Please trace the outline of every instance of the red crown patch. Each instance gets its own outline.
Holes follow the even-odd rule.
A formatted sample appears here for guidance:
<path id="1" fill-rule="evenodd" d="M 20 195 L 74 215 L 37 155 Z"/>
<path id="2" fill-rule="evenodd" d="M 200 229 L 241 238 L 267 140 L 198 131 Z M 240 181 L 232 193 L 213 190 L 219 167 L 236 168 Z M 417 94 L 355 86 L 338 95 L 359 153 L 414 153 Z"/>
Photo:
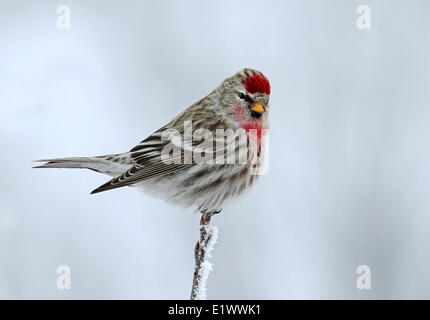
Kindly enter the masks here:
<path id="1" fill-rule="evenodd" d="M 249 93 L 253 94 L 258 92 L 259 93 L 264 93 L 268 95 L 270 95 L 270 84 L 268 80 L 263 76 L 259 76 L 258 74 L 254 74 L 253 76 L 248 77 L 245 81 L 245 88 Z"/>

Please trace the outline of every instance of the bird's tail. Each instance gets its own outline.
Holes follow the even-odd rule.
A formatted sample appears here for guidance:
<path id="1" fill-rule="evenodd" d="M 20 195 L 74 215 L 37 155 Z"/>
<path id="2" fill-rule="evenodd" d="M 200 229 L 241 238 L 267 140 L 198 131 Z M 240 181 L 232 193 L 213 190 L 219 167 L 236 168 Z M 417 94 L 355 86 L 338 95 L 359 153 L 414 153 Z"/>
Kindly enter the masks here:
<path id="1" fill-rule="evenodd" d="M 35 166 L 32 168 L 83 168 L 106 174 L 115 177 L 123 173 L 129 169 L 133 164 L 130 155 L 127 153 L 120 154 L 116 154 L 103 156 L 91 157 L 76 157 L 60 158 L 40 160 L 36 160 L 35 162 L 46 162 L 41 165 Z"/>

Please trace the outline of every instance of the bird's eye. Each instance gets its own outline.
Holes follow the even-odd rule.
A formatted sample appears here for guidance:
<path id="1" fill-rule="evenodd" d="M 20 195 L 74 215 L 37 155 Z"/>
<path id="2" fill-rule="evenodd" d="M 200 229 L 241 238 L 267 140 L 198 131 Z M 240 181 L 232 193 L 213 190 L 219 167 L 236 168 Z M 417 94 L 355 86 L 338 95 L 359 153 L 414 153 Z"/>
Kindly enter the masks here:
<path id="1" fill-rule="evenodd" d="M 244 93 L 240 92 L 239 95 L 239 97 L 240 99 L 244 99 L 245 97 Z"/>

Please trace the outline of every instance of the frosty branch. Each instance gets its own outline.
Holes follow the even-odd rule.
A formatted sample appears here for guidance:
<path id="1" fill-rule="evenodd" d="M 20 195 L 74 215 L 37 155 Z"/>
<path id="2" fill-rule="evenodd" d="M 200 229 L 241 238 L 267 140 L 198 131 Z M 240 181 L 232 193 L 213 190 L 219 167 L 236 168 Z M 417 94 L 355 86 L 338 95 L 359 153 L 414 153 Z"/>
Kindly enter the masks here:
<path id="1" fill-rule="evenodd" d="M 207 298 L 206 293 L 206 286 L 209 273 L 212 271 L 212 265 L 208 259 L 212 251 L 217 240 L 218 230 L 216 226 L 210 226 L 210 222 L 213 215 L 220 212 L 202 212 L 202 216 L 200 222 L 200 238 L 195 247 L 195 268 L 192 287 L 191 300 L 204 300 Z"/>

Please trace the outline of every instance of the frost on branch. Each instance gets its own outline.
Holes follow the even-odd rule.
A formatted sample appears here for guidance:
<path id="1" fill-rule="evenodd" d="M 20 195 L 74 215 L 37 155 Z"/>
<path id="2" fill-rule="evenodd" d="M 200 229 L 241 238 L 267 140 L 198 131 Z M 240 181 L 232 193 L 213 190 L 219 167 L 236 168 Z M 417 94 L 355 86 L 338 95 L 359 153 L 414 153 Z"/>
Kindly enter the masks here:
<path id="1" fill-rule="evenodd" d="M 216 243 L 218 235 L 218 231 L 217 227 L 209 225 L 211 218 L 214 213 L 202 213 L 202 217 L 200 223 L 200 240 L 196 243 L 195 252 L 195 267 L 193 283 L 191 296 L 191 300 L 203 300 L 207 299 L 206 290 L 206 286 L 209 273 L 212 271 L 212 265 L 209 259 L 211 257 L 211 253 Z"/>

